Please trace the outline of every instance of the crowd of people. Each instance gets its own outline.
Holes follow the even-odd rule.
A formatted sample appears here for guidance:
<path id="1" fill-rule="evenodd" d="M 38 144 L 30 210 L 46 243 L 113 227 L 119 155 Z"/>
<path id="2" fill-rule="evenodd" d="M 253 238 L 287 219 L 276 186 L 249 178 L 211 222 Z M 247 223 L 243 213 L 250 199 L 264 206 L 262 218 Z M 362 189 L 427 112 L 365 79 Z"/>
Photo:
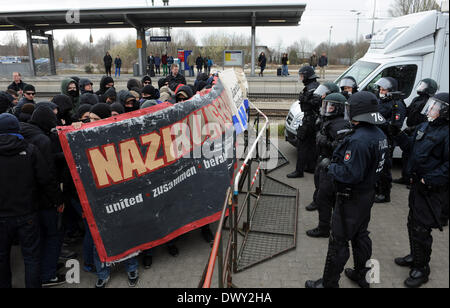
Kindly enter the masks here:
<path id="1" fill-rule="evenodd" d="M 117 90 L 112 76 L 103 76 L 96 92 L 94 83 L 86 78 L 73 77 L 65 79 L 61 82 L 61 93 L 55 96 L 50 101 L 36 102 L 37 89 L 33 85 L 22 82 L 20 73 L 13 73 L 13 81 L 5 91 L 0 91 L 0 182 L 2 186 L 0 192 L 0 288 L 10 288 L 12 284 L 12 275 L 10 265 L 10 257 L 12 245 L 20 244 L 25 265 L 25 285 L 31 288 L 55 286 L 65 283 L 65 275 L 59 273 L 66 260 L 76 258 L 77 254 L 73 250 L 73 245 L 82 238 L 82 261 L 84 271 L 98 275 L 95 287 L 104 288 L 110 279 L 110 268 L 100 261 L 57 135 L 56 127 L 71 125 L 78 129 L 84 123 L 92 122 L 149 107 L 166 102 L 177 104 L 188 100 L 197 93 L 212 87 L 215 76 L 200 72 L 193 85 L 187 84 L 184 76 L 180 74 L 178 64 L 171 63 L 171 74 L 158 80 L 155 87 L 151 76 L 144 76 L 141 80 L 131 79 L 127 82 L 127 89 Z M 139 278 L 138 269 L 138 261 L 136 257 L 125 261 L 129 286 L 135 286 Z M 142 252 L 142 261 L 145 268 L 152 266 L 152 250 Z M 214 240 L 208 225 L 200 229 L 204 238 L 209 244 Z M 179 252 L 174 240 L 165 245 L 172 256 L 177 256 Z"/>
<path id="2" fill-rule="evenodd" d="M 396 183 L 407 185 L 410 190 L 409 199 L 409 216 L 404 218 L 410 241 L 409 255 L 392 260 L 398 265 L 411 268 L 410 275 L 405 281 L 406 287 L 417 288 L 428 282 L 430 274 L 430 264 L 432 249 L 432 230 L 447 227 L 449 216 L 449 93 L 438 93 L 438 84 L 430 78 L 422 80 L 417 87 L 417 96 L 407 108 L 397 80 L 391 77 L 382 77 L 376 82 L 377 92 L 359 91 L 355 78 L 348 76 L 341 79 L 339 86 L 333 83 L 318 84 L 314 66 L 303 66 L 298 73 L 305 87 L 298 98 L 304 115 L 297 133 L 298 158 L 295 172 L 287 174 L 287 178 L 303 178 L 305 172 L 314 174 L 315 189 L 312 203 L 307 206 L 307 211 L 319 211 L 318 227 L 306 233 L 311 238 L 330 238 L 323 276 L 319 280 L 306 282 L 306 288 L 337 288 L 342 273 L 363 288 L 371 287 L 365 276 L 370 270 L 368 263 L 372 255 L 372 244 L 368 231 L 373 203 L 391 203 L 392 176 L 391 172 L 394 148 L 398 145 L 403 151 L 403 166 L 402 177 Z M 354 268 L 344 268 L 350 256 L 349 241 L 353 251 Z M 403 129 L 406 121 L 407 128 Z"/>

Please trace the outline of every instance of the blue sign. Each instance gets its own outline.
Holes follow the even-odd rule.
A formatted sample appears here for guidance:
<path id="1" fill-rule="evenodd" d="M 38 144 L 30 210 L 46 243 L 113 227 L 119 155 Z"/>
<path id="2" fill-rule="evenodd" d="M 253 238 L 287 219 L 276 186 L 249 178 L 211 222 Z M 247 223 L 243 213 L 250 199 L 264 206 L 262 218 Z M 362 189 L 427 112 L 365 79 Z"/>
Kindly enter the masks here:
<path id="1" fill-rule="evenodd" d="M 171 42 L 171 36 L 151 36 L 150 39 L 151 42 Z"/>

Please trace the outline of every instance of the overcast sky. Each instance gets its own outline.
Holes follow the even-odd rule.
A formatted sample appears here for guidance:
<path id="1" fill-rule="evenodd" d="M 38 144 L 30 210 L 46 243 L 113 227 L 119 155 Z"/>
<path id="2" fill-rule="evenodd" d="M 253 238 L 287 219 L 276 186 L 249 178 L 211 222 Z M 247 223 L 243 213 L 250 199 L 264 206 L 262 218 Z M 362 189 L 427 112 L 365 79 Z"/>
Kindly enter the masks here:
<path id="1" fill-rule="evenodd" d="M 174 6 L 189 6 L 208 5 L 245 4 L 307 3 L 307 8 L 298 27 L 258 27 L 256 33 L 259 45 L 265 45 L 271 47 L 278 46 L 281 39 L 283 47 L 287 47 L 302 38 L 307 38 L 313 41 L 316 45 L 324 41 L 328 41 L 331 26 L 334 26 L 330 37 L 333 43 L 354 40 L 356 36 L 356 26 L 357 22 L 356 14 L 350 10 L 356 10 L 361 12 L 359 34 L 364 35 L 371 33 L 374 0 L 271 0 L 229 0 L 223 1 L 187 0 L 170 0 L 169 5 Z M 55 9 L 92 8 L 103 8 L 137 6 L 151 6 L 151 0 L 96 0 L 91 2 L 75 0 L 16 0 L 11 7 L 16 11 L 44 10 Z M 387 22 L 389 17 L 388 10 L 393 0 L 376 0 L 376 17 L 380 19 L 375 21 L 375 29 Z M 94 43 L 109 32 L 113 32 L 118 40 L 129 35 L 136 36 L 136 31 L 132 29 L 98 30 L 92 29 Z M 251 28 L 223 28 L 213 31 L 221 31 L 225 33 L 242 33 L 250 36 Z M 72 30 L 81 41 L 89 42 L 89 30 Z M 205 33 L 208 33 L 212 29 L 202 28 L 186 28 L 182 30 L 192 31 L 198 39 Z M 55 30 L 54 34 L 57 41 L 61 41 L 64 35 L 72 31 Z M 8 32 L 0 32 L 0 42 L 5 42 Z M 19 31 L 21 40 L 25 43 L 26 39 L 24 31 Z M 1 5 L 0 11 L 10 11 L 9 7 Z M 162 0 L 155 0 L 155 5 L 162 6 Z"/>

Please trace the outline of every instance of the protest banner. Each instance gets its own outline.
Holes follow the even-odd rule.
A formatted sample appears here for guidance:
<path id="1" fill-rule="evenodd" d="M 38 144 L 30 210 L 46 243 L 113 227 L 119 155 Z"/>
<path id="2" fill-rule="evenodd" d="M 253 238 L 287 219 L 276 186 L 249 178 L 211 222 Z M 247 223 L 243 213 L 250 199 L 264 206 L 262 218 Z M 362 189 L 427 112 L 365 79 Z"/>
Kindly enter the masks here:
<path id="1" fill-rule="evenodd" d="M 235 115 L 232 102 L 221 80 L 217 79 L 214 88 L 196 95 L 188 101 L 174 105 L 167 103 L 83 125 L 81 129 L 70 127 L 59 127 L 58 131 L 61 142 L 93 239 L 102 262 L 115 262 L 131 256 L 139 252 L 165 243 L 185 233 L 219 220 L 226 191 L 232 180 L 235 167 L 235 133 L 232 119 Z"/>

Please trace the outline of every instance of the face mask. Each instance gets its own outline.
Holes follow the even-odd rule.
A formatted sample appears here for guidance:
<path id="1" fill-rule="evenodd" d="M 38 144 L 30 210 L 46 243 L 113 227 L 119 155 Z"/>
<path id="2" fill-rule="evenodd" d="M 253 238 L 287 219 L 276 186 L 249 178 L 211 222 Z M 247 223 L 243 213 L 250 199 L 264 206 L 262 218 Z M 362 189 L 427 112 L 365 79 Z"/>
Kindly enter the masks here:
<path id="1" fill-rule="evenodd" d="M 77 95 L 77 91 L 75 90 L 72 90 L 68 91 L 68 94 L 73 97 L 75 97 Z"/>
<path id="2" fill-rule="evenodd" d="M 83 123 L 90 123 L 90 118 L 88 118 L 81 121 Z"/>

